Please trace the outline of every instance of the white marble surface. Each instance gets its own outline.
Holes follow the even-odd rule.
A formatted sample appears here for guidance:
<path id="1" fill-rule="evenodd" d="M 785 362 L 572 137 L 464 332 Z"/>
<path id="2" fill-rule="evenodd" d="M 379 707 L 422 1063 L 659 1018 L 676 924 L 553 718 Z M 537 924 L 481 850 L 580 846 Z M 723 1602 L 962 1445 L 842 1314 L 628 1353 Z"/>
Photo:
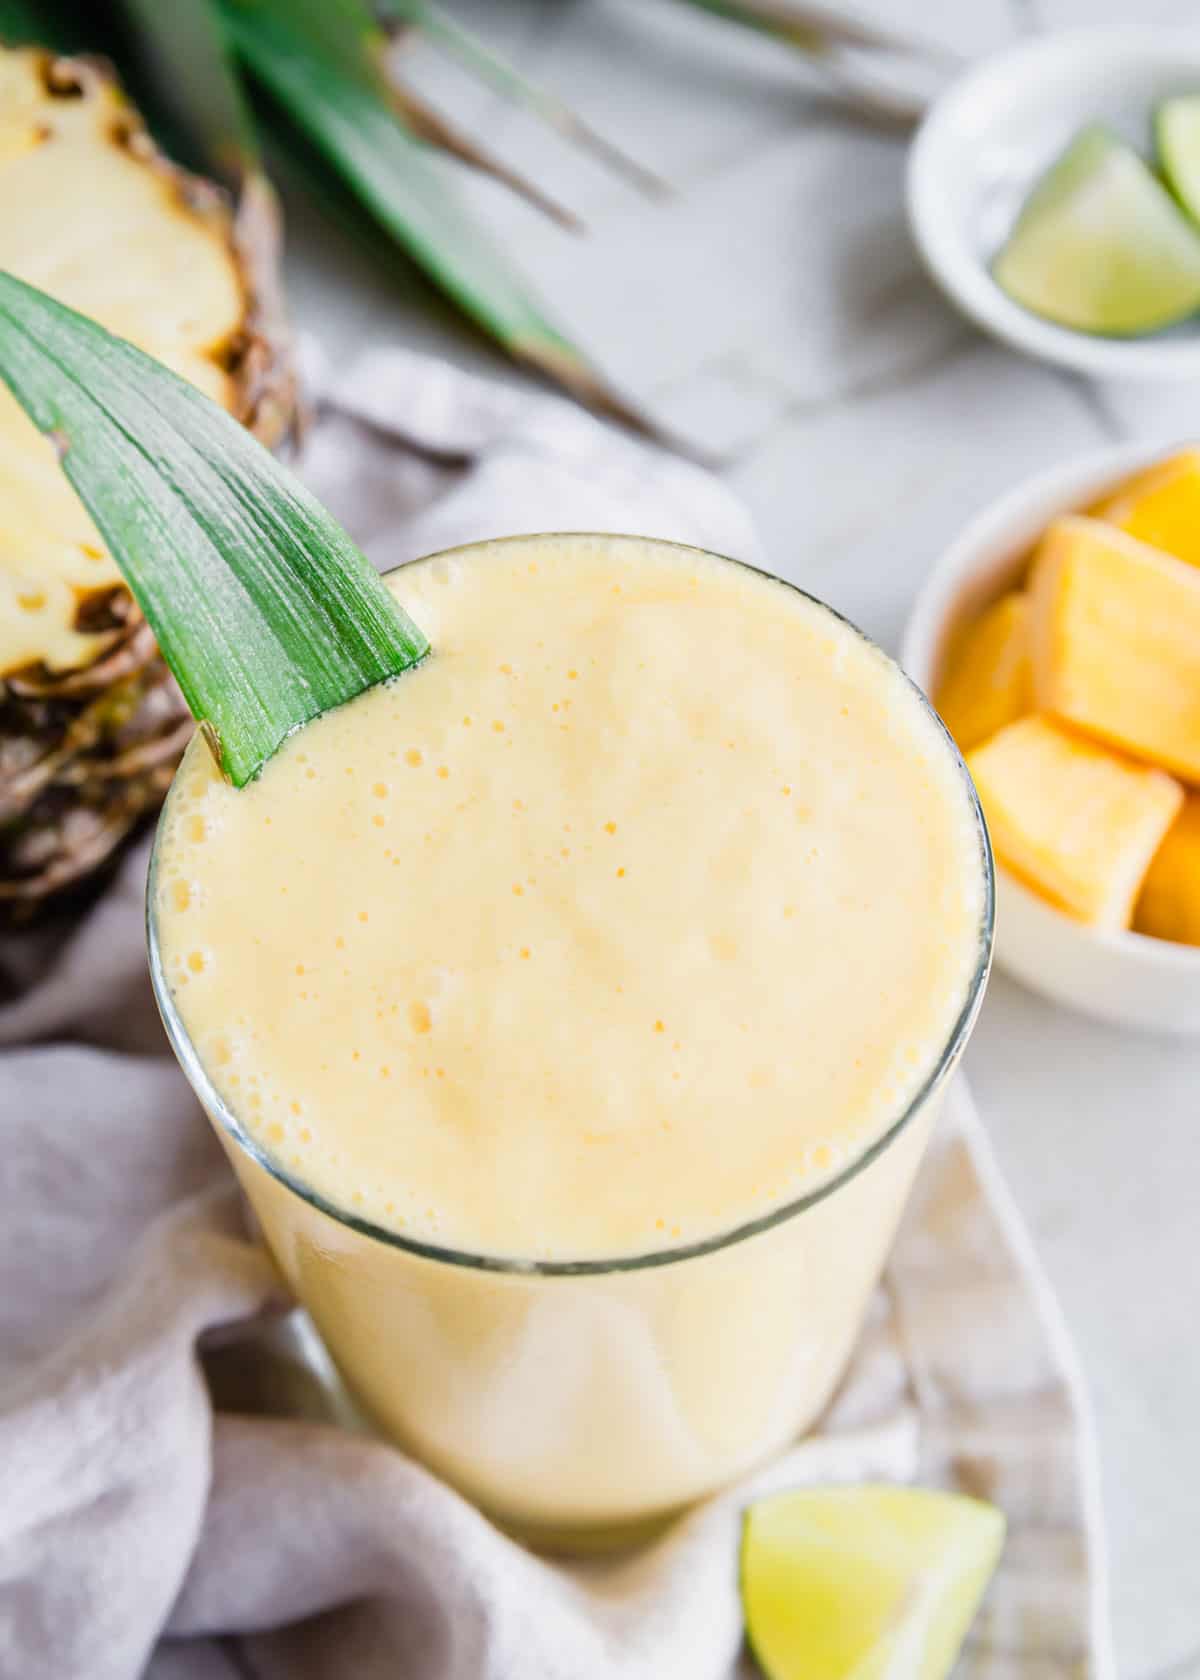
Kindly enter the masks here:
<path id="1" fill-rule="evenodd" d="M 725 472 L 753 507 L 773 569 L 810 587 L 893 646 L 920 578 L 966 517 L 997 493 L 1043 464 L 1121 436 L 1169 440 L 1200 429 L 1193 392 L 1099 386 L 1041 369 L 979 339 L 942 304 L 922 276 L 905 233 L 900 196 L 904 140 L 873 134 L 835 109 L 805 66 L 777 47 L 662 0 L 453 0 L 452 9 L 659 170 L 677 191 L 668 205 L 647 205 L 419 51 L 412 68 L 467 122 L 588 215 L 589 237 L 573 240 L 484 185 L 465 189 L 517 250 L 562 318 L 661 416 L 728 456 Z M 979 1101 L 1074 1328 L 1095 1397 L 1103 1455 L 1119 1671 L 1124 1680 L 1188 1680 L 1200 1664 L 1200 1048 L 1126 1035 L 1055 1010 L 1001 977 L 994 981 L 967 1063 Z M 380 333 L 442 350 L 468 366 L 502 371 L 506 364 L 398 262 L 386 273 L 309 212 L 295 213 L 290 262 L 294 313 L 338 354 Z M 1109 0 L 874 0 L 862 9 L 975 53 L 1035 28 L 1129 20 L 1128 8 Z M 1194 21 L 1191 0 L 1141 0 L 1140 21 Z"/>

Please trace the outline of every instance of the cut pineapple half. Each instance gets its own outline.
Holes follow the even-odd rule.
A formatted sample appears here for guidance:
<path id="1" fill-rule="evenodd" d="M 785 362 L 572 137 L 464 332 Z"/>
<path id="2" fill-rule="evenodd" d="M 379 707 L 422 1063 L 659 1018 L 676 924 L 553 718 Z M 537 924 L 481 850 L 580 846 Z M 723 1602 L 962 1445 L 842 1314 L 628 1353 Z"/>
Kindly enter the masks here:
<path id="1" fill-rule="evenodd" d="M 1135 538 L 1196 566 L 1200 566 L 1200 448 L 1187 448 L 1159 462 L 1133 477 L 1092 510 L 1094 517 L 1116 525 Z"/>
<path id="2" fill-rule="evenodd" d="M 967 756 L 999 862 L 1051 902 L 1088 925 L 1115 930 L 1129 925 L 1138 891 L 1153 856 L 1184 800 L 1183 788 L 1164 772 L 1137 764 L 1042 717 L 1028 717 L 1008 726 Z"/>
<path id="3" fill-rule="evenodd" d="M 0 265 L 145 348 L 231 411 L 269 445 L 279 444 L 293 422 L 296 395 L 278 294 L 276 212 L 265 182 L 249 177 L 236 207 L 215 187 L 175 168 L 159 153 L 111 76 L 93 61 L 57 58 L 39 49 L 0 49 Z M 191 725 L 190 716 L 100 536 L 55 461 L 54 450 L 0 387 L 0 918 L 25 915 L 101 866 L 144 813 L 158 805 Z"/>
<path id="4" fill-rule="evenodd" d="M 182 178 L 159 164 L 138 121 L 113 82 L 77 64 L 65 73 L 36 49 L 4 53 L 0 83 L 4 113 L 0 123 L 0 266 L 93 318 L 169 365 L 229 408 L 235 395 L 226 362 L 245 317 L 246 297 L 228 230 L 187 201 Z M 0 676 L 37 662 L 53 672 L 76 667 L 96 656 L 105 638 L 78 627 L 80 601 L 122 581 L 99 534 L 58 467 L 51 444 L 41 437 L 6 389 L 0 392 Z"/>
<path id="5" fill-rule="evenodd" d="M 1200 795 L 1190 794 L 1151 862 L 1135 909 L 1134 926 L 1137 931 L 1165 940 L 1200 946 Z"/>
<path id="6" fill-rule="evenodd" d="M 1052 523 L 1034 556 L 1031 580 L 1031 626 L 1035 700 L 1039 709 L 1189 780 L 1200 781 L 1200 570 L 1097 520 L 1075 515 Z"/>
<path id="7" fill-rule="evenodd" d="M 1013 591 L 997 600 L 954 639 L 934 704 L 962 752 L 966 752 L 1032 709 L 1032 671 L 1029 634 L 1029 599 L 1022 593 Z"/>
<path id="8" fill-rule="evenodd" d="M 746 1512 L 741 1559 L 741 1588 L 749 1643 L 769 1680 L 946 1680 L 1000 1556 L 1005 1532 L 1005 1518 L 995 1507 L 961 1495 L 908 1487 L 868 1485 L 795 1490 L 761 1500 Z"/>

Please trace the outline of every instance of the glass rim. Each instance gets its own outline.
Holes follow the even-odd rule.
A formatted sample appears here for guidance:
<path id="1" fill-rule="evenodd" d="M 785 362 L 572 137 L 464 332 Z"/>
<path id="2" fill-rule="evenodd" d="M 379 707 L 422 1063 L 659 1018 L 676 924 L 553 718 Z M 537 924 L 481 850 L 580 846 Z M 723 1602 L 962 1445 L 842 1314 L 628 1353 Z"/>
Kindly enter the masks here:
<path id="1" fill-rule="evenodd" d="M 658 546 L 700 554 L 747 571 L 795 593 L 844 625 L 896 669 L 947 745 L 967 793 L 979 841 L 984 893 L 976 959 L 962 1004 L 941 1051 L 915 1093 L 882 1133 L 834 1174 L 807 1191 L 730 1228 L 691 1242 L 618 1257 L 574 1259 L 529 1259 L 499 1254 L 477 1253 L 408 1236 L 340 1208 L 291 1173 L 250 1134 L 215 1087 L 185 1029 L 163 968 L 154 916 L 159 848 L 173 781 L 157 825 L 148 870 L 145 913 L 149 967 L 155 1000 L 171 1049 L 206 1112 L 236 1146 L 279 1183 L 315 1210 L 359 1235 L 431 1262 L 487 1272 L 540 1277 L 601 1275 L 646 1270 L 700 1258 L 738 1244 L 790 1221 L 838 1192 L 885 1152 L 947 1081 L 964 1048 L 980 1008 L 992 960 L 995 914 L 995 869 L 991 843 L 978 794 L 959 749 L 927 696 L 897 661 L 843 614 L 801 587 L 762 568 L 691 544 L 630 534 L 578 531 L 517 534 L 458 545 L 418 558 L 432 560 L 512 543 L 583 540 Z M 389 569 L 388 576 L 415 562 L 408 561 Z"/>

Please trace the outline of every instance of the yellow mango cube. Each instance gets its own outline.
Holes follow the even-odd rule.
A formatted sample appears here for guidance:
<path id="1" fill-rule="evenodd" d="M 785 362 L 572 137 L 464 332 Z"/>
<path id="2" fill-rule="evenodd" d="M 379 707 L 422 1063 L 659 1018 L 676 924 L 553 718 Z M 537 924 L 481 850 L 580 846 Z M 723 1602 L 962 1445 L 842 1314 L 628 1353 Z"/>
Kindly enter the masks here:
<path id="1" fill-rule="evenodd" d="M 1200 946 L 1200 795 L 1190 794 L 1151 862 L 1136 906 L 1133 925 L 1137 931 L 1162 939 Z"/>
<path id="2" fill-rule="evenodd" d="M 1116 525 L 1134 537 L 1193 565 L 1200 566 L 1200 448 L 1187 448 L 1137 474 L 1093 510 L 1095 517 Z"/>
<path id="3" fill-rule="evenodd" d="M 1029 632 L 1029 598 L 1021 592 L 1011 592 L 1000 598 L 958 635 L 951 646 L 936 698 L 936 707 L 962 752 L 966 752 L 1030 710 L 1032 702 L 1032 673 Z"/>
<path id="4" fill-rule="evenodd" d="M 1049 526 L 1034 556 L 1030 588 L 1030 626 L 1035 706 L 1041 711 L 1191 781 L 1200 782 L 1200 569 L 1151 547 L 1098 520 L 1076 516 L 1059 519 Z"/>
<path id="5" fill-rule="evenodd" d="M 1056 906 L 1089 925 L 1111 929 L 1128 927 L 1142 880 L 1159 845 L 1184 801 L 1183 789 L 1166 773 L 1134 762 L 1066 730 L 1047 718 L 1034 716 L 1015 721 L 967 756 L 999 862 Z"/>

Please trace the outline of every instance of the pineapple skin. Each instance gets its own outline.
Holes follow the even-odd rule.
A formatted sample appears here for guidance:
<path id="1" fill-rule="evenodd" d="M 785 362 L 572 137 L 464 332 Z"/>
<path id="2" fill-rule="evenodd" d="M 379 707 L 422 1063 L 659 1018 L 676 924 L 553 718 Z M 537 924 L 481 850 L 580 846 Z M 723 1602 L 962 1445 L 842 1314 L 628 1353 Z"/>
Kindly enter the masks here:
<path id="1" fill-rule="evenodd" d="M 998 860 L 1047 901 L 1088 925 L 1113 930 L 1129 926 L 1139 888 L 1153 857 L 1183 803 L 1184 791 L 1168 774 L 1125 758 L 1038 715 L 1011 724 L 965 758 L 977 787 Z"/>
<path id="2" fill-rule="evenodd" d="M 159 152 L 109 70 L 91 60 L 59 58 L 38 48 L 0 49 L 0 264 L 136 342 L 221 402 L 270 448 L 285 443 L 297 419 L 297 388 L 278 281 L 279 229 L 277 206 L 266 182 L 249 178 L 235 207 L 218 188 L 177 168 Z M 5 390 L 0 390 L 0 921 L 25 921 L 58 895 L 74 890 L 109 861 L 126 836 L 160 803 L 192 726 L 190 715 L 93 524 L 59 469 L 53 451 Z"/>
<path id="3" fill-rule="evenodd" d="M 1037 708 L 1076 729 L 1193 782 L 1200 782 L 1200 570 L 1097 520 L 1073 515 L 1052 522 L 1034 555 L 1030 587 L 1034 697 Z"/>
<path id="4" fill-rule="evenodd" d="M 1133 925 L 1136 931 L 1164 940 L 1200 946 L 1200 795 L 1190 794 L 1155 855 L 1145 878 L 1135 912 Z"/>

